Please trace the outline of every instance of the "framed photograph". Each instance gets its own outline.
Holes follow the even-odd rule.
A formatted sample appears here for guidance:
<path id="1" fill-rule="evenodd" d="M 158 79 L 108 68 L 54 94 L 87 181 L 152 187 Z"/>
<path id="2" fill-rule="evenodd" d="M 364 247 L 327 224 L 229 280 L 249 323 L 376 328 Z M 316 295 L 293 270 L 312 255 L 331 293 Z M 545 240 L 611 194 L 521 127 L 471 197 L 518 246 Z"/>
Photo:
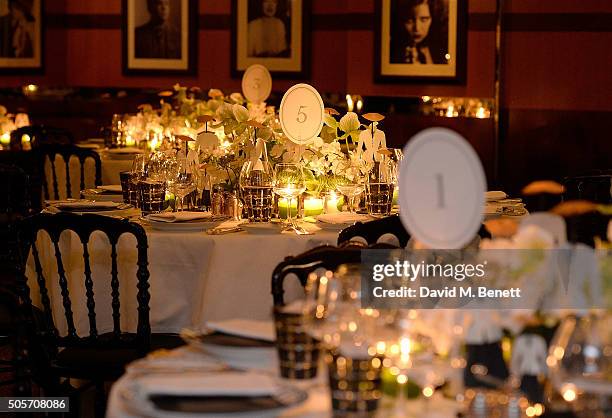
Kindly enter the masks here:
<path id="1" fill-rule="evenodd" d="M 231 61 L 232 73 L 233 77 L 240 77 L 246 68 L 253 64 L 262 64 L 276 77 L 299 78 L 309 78 L 309 63 L 307 59 L 309 55 L 310 41 L 309 21 L 311 5 L 311 0 L 233 0 L 232 7 L 232 56 Z"/>
<path id="2" fill-rule="evenodd" d="M 174 74 L 196 74 L 198 2 L 191 0 L 122 0 L 122 17 L 123 69 L 125 74 L 149 74 L 153 75 Z"/>
<path id="3" fill-rule="evenodd" d="M 376 0 L 375 73 L 376 81 L 384 82 L 389 81 L 444 82 L 461 84 L 465 82 L 467 23 L 467 0 Z"/>
<path id="4" fill-rule="evenodd" d="M 42 72 L 43 68 L 43 12 L 43 0 L 0 0 L 0 73 L 11 73 Z"/>

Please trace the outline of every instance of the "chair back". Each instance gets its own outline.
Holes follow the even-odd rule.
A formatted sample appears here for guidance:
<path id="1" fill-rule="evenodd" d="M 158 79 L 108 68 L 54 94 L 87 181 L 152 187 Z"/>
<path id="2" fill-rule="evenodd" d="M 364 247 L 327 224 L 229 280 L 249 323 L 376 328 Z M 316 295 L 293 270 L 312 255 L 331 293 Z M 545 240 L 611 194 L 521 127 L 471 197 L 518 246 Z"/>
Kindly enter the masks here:
<path id="1" fill-rule="evenodd" d="M 36 148 L 42 145 L 70 145 L 75 143 L 74 138 L 71 132 L 65 129 L 57 128 L 41 125 L 29 125 L 17 129 L 11 132 L 11 149 L 16 150 L 23 150 L 23 146 L 22 139 L 25 134 L 29 137 L 30 143 L 32 149 Z"/>
<path id="2" fill-rule="evenodd" d="M 28 249 L 21 255 L 25 260 L 31 252 L 35 269 L 37 286 L 45 325 L 36 331 L 39 338 L 54 347 L 130 348 L 136 349 L 143 354 L 149 350 L 151 332 L 149 318 L 149 277 L 146 234 L 142 226 L 127 220 L 92 214 L 81 215 L 65 213 L 55 214 L 38 214 L 22 221 L 19 230 L 20 247 Z M 102 305 L 96 305 L 88 244 L 92 235 L 97 230 L 107 236 L 111 248 L 110 273 L 110 287 L 113 331 L 100 339 L 96 317 L 96 308 Z M 118 271 L 117 246 L 119 239 L 124 234 L 135 236 L 137 252 L 136 270 L 137 328 L 134 335 L 122 331 L 120 318 L 120 281 Z M 84 277 L 82 290 L 85 294 L 86 311 L 89 328 L 89 336 L 78 336 L 73 314 L 73 308 L 78 302 L 69 291 L 69 284 L 63 261 L 72 255 L 61 253 L 60 236 L 63 231 L 72 231 L 77 235 L 82 245 L 82 254 L 84 266 Z M 58 285 L 44 274 L 40 255 L 41 249 L 37 245 L 38 231 L 46 231 L 50 238 L 57 265 L 57 275 L 67 330 L 66 335 L 60 336 L 53 313 L 51 301 L 52 287 Z M 21 278 L 27 297 L 26 302 L 31 305 L 32 286 L 28 286 L 26 274 L 22 271 Z M 96 281 L 103 279 L 96 276 Z"/>
<path id="3" fill-rule="evenodd" d="M 366 222 L 358 222 L 342 230 L 339 234 L 338 241 L 338 245 L 342 244 L 358 237 L 365 239 L 367 245 L 371 245 L 375 244 L 384 236 L 388 234 L 395 236 L 400 247 L 405 247 L 410 239 L 410 235 L 401 222 L 399 215 L 394 215 Z"/>
<path id="4" fill-rule="evenodd" d="M 284 306 L 284 282 L 286 277 L 293 273 L 297 277 L 302 287 L 306 286 L 309 274 L 321 268 L 329 270 L 334 270 L 343 264 L 353 264 L 360 263 L 361 259 L 361 252 L 365 248 L 362 246 L 356 246 L 336 247 L 328 245 L 324 245 L 312 249 L 299 255 L 285 258 L 273 271 L 271 287 L 275 307 L 279 307 Z M 381 246 L 378 248 L 392 248 L 389 246 Z"/>
<path id="5" fill-rule="evenodd" d="M 95 172 L 94 185 L 98 186 L 102 184 L 101 175 L 101 160 L 99 154 L 92 149 L 82 148 L 75 145 L 63 145 L 53 144 L 51 145 L 42 145 L 35 150 L 40 153 L 43 164 L 42 172 L 45 173 L 43 180 L 43 191 L 45 199 L 53 198 L 57 200 L 63 198 L 72 198 L 72 187 L 70 178 L 70 160 L 73 155 L 79 160 L 80 176 L 80 190 L 85 189 L 85 162 L 87 158 L 93 159 L 95 167 Z M 59 186 L 60 182 L 59 177 L 61 173 L 65 178 L 66 195 L 64 196 L 60 193 Z M 61 156 L 63 161 L 64 169 L 62 174 L 56 166 L 56 156 Z M 51 178 L 47 177 L 45 166 L 47 159 L 49 160 Z M 52 187 L 53 194 L 49 195 Z"/>

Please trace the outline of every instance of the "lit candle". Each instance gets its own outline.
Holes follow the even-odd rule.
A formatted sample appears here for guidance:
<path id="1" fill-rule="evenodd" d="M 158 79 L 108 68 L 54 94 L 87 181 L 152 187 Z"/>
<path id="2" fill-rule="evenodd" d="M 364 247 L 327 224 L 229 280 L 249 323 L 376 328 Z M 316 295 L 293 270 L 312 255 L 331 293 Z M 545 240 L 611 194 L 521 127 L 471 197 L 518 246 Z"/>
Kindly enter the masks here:
<path id="1" fill-rule="evenodd" d="M 0 143 L 2 146 L 6 146 L 10 145 L 10 135 L 7 131 L 7 133 L 3 133 L 0 137 Z"/>
<path id="2" fill-rule="evenodd" d="M 125 145 L 128 147 L 134 146 L 136 142 L 134 138 L 130 135 L 128 134 L 126 137 L 125 141 Z"/>
<path id="3" fill-rule="evenodd" d="M 25 150 L 31 150 L 30 136 L 26 134 L 24 134 L 21 139 L 22 145 L 22 149 Z"/>
<path id="4" fill-rule="evenodd" d="M 284 198 L 279 198 L 278 203 L 279 214 L 279 218 L 286 219 L 287 219 L 288 210 L 289 204 L 288 199 Z M 297 198 L 291 200 L 291 214 L 292 218 L 297 216 Z"/>
<path id="5" fill-rule="evenodd" d="M 304 200 L 304 216 L 315 216 L 319 215 L 323 213 L 324 205 L 323 199 L 319 198 L 309 197 Z"/>
<path id="6" fill-rule="evenodd" d="M 335 213 L 339 212 L 339 210 L 338 206 L 343 200 L 341 196 L 339 196 L 334 192 L 330 192 L 330 193 L 326 195 L 325 202 L 325 213 Z"/>

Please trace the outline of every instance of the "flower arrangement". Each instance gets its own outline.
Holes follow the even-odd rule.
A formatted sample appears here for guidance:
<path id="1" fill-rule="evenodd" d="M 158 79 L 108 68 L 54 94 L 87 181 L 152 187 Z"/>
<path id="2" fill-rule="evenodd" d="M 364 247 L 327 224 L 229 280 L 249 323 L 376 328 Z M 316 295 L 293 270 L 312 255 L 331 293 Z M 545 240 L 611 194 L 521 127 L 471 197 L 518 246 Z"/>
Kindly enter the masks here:
<path id="1" fill-rule="evenodd" d="M 338 119 L 339 113 L 333 109 L 325 108 L 324 126 L 320 135 L 307 145 L 298 145 L 289 140 L 282 131 L 277 115 L 272 107 L 261 104 L 248 103 L 240 93 L 225 94 L 219 89 L 210 89 L 205 99 L 196 97 L 201 91 L 197 88 L 189 88 L 176 84 L 172 91 L 160 92 L 160 107 L 155 109 L 149 104 L 139 106 L 139 112 L 127 120 L 124 128 L 130 136 L 138 141 L 148 140 L 150 149 L 166 149 L 178 147 L 176 137 L 183 135 L 197 140 L 188 146 L 197 151 L 199 166 L 218 181 L 225 182 L 228 188 L 235 188 L 240 168 L 254 151 L 258 139 L 264 142 L 270 162 L 300 162 L 305 169 L 308 191 L 315 194 L 335 189 L 337 182 L 346 179 L 351 180 L 368 172 L 377 158 L 376 150 L 384 146 L 384 141 L 373 146 L 374 138 L 384 134 L 377 126 L 384 116 L 372 113 L 363 116 L 367 123 L 361 123 L 356 113 L 350 111 Z"/>

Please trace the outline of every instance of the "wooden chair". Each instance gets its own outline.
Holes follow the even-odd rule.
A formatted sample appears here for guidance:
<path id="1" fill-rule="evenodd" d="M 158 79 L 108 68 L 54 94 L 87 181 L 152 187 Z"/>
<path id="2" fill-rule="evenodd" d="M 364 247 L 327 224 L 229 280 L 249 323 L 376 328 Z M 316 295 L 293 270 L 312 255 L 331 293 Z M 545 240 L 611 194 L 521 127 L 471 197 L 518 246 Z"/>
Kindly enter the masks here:
<path id="1" fill-rule="evenodd" d="M 399 215 L 394 215 L 366 222 L 358 222 L 342 230 L 339 234 L 337 243 L 340 245 L 345 245 L 358 237 L 362 238 L 367 242 L 363 245 L 370 246 L 377 244 L 382 237 L 386 235 L 391 235 L 395 237 L 400 248 L 405 248 L 410 239 L 410 235 L 401 222 Z M 482 224 L 477 234 L 482 238 L 491 238 L 490 234 Z"/>
<path id="2" fill-rule="evenodd" d="M 68 198 L 72 197 L 72 188 L 70 178 L 70 159 L 73 155 L 78 158 L 80 165 L 80 190 L 86 189 L 85 180 L 85 162 L 87 158 L 92 158 L 95 165 L 95 174 L 94 185 L 98 186 L 102 184 L 101 175 L 101 160 L 99 154 L 93 150 L 79 147 L 75 145 L 60 145 L 54 144 L 52 145 L 42 145 L 35 151 L 40 153 L 43 166 L 42 171 L 45 173 L 44 165 L 46 160 L 49 160 L 51 171 L 51 179 L 45 177 L 43 181 L 43 191 L 45 199 L 49 199 L 51 186 L 53 189 L 53 199 Z M 62 157 L 65 167 L 66 196 L 61 196 L 58 183 L 58 170 L 55 163 L 57 155 Z"/>
<path id="3" fill-rule="evenodd" d="M 339 234 L 338 241 L 338 245 L 348 242 L 357 237 L 365 238 L 367 245 L 371 245 L 376 244 L 381 237 L 386 234 L 390 234 L 395 236 L 399 242 L 400 247 L 405 247 L 410 239 L 410 235 L 406 230 L 401 222 L 399 215 L 393 215 L 387 217 L 366 222 L 358 222 L 342 230 Z"/>
<path id="4" fill-rule="evenodd" d="M 83 215 L 61 213 L 56 215 L 39 214 L 22 221 L 19 230 L 19 238 L 26 250 L 21 255 L 25 260 L 31 251 L 36 272 L 36 280 L 41 306 L 41 319 L 35 322 L 34 331 L 38 344 L 46 349 L 40 352 L 36 362 L 42 375 L 46 378 L 46 390 L 55 393 L 62 393 L 60 378 L 76 378 L 96 382 L 98 412 L 104 408 L 104 382 L 115 380 L 122 375 L 126 364 L 145 355 L 151 347 L 151 330 L 149 320 L 149 279 L 146 232 L 139 224 L 106 216 L 89 214 Z M 91 272 L 88 243 L 94 231 L 99 231 L 107 235 L 111 248 L 111 272 L 110 283 L 113 332 L 100 333 L 97 326 L 96 311 L 100 305 L 94 294 L 94 284 Z M 136 299 L 138 316 L 136 332 L 129 333 L 121 329 L 120 314 L 120 280 L 118 272 L 117 247 L 118 240 L 124 233 L 136 238 L 137 256 L 137 294 Z M 84 277 L 84 288 L 89 328 L 89 335 L 78 335 L 73 314 L 74 296 L 70 292 L 59 243 L 62 232 L 69 230 L 75 232 L 83 245 Z M 54 248 L 67 333 L 62 335 L 58 332 L 57 319 L 53 314 L 49 279 L 45 276 L 36 242 L 38 231 L 47 231 Z M 31 307 L 31 288 L 23 271 L 20 280 L 21 291 L 25 296 L 25 304 Z"/>

